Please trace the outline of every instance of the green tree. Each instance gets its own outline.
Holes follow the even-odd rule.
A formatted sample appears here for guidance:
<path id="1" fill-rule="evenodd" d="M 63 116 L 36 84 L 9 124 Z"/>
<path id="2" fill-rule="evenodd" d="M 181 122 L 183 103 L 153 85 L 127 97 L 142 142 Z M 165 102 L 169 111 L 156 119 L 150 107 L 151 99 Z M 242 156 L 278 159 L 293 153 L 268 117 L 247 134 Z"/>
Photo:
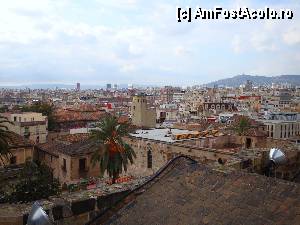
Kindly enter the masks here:
<path id="1" fill-rule="evenodd" d="M 242 117 L 241 117 L 239 121 L 238 121 L 236 126 L 235 124 L 235 128 L 234 126 L 236 132 L 240 135 L 244 135 L 247 130 L 251 127 L 251 124 L 248 118 L 244 116 Z"/>
<path id="2" fill-rule="evenodd" d="M 28 202 L 46 198 L 56 195 L 60 193 L 60 186 L 58 180 L 53 177 L 52 169 L 47 166 L 38 162 L 27 160 L 18 177 L 18 182 L 10 187 L 10 193 L 6 193 L 6 201 L 11 202 Z"/>
<path id="3" fill-rule="evenodd" d="M 9 159 L 12 155 L 9 149 L 9 141 L 11 132 L 8 129 L 7 124 L 12 122 L 8 121 L 6 117 L 0 115 L 0 159 L 3 165 L 5 165 L 5 162 L 9 161 Z"/>
<path id="4" fill-rule="evenodd" d="M 100 170 L 102 177 L 106 170 L 108 174 L 112 179 L 112 183 L 115 183 L 116 179 L 118 178 L 120 173 L 124 170 L 126 172 L 129 161 L 133 165 L 133 159 L 136 158 L 136 154 L 129 144 L 125 143 L 121 137 L 128 135 L 129 129 L 129 123 L 118 123 L 118 119 L 112 115 L 108 115 L 98 122 L 97 128 L 91 132 L 91 138 L 100 146 L 99 151 L 94 152 L 92 159 L 93 164 L 99 163 L 100 167 Z"/>

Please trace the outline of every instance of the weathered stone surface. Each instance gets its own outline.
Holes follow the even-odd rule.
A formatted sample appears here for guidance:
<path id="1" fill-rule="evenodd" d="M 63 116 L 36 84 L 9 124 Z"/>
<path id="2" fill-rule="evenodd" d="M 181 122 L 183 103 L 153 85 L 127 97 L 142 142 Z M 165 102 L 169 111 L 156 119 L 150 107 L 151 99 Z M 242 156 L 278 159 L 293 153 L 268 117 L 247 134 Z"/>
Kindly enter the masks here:
<path id="1" fill-rule="evenodd" d="M 83 214 L 83 213 L 91 211 L 95 209 L 96 200 L 94 199 L 86 199 L 88 200 L 83 200 L 75 202 L 72 202 L 71 207 L 73 214 L 76 215 Z"/>
<path id="2" fill-rule="evenodd" d="M 146 186 L 146 191 L 138 195 L 133 195 L 133 203 L 126 204 L 109 219 L 105 224 L 124 224 L 128 225 L 135 224 L 180 224 L 239 225 L 243 224 L 258 225 L 298 225 L 300 220 L 296 220 L 300 214 L 300 198 L 299 194 L 300 188 L 299 184 L 266 177 L 255 174 L 251 174 L 236 172 L 228 174 L 220 173 L 200 164 L 194 163 L 187 159 L 181 158 L 174 161 L 165 172 L 164 172 L 150 185 Z"/>
<path id="3" fill-rule="evenodd" d="M 99 211 L 102 211 L 112 206 L 118 201 L 126 195 L 129 191 L 122 191 L 120 192 L 114 193 L 114 195 L 111 195 L 101 196 L 97 198 L 97 204 Z"/>

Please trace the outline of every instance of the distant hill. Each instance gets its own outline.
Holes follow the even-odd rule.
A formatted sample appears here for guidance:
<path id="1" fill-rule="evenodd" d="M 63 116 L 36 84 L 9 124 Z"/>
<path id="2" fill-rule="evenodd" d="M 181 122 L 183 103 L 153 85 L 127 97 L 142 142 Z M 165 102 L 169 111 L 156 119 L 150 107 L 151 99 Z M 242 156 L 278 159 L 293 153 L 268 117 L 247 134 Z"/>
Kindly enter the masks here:
<path id="1" fill-rule="evenodd" d="M 285 75 L 269 77 L 265 76 L 261 76 L 243 75 L 239 75 L 231 78 L 229 78 L 223 79 L 206 84 L 206 86 L 211 87 L 215 85 L 221 86 L 236 87 L 246 83 L 247 79 L 248 80 L 252 81 L 254 85 L 270 85 L 273 83 L 287 83 L 295 85 L 300 85 L 300 75 Z"/>

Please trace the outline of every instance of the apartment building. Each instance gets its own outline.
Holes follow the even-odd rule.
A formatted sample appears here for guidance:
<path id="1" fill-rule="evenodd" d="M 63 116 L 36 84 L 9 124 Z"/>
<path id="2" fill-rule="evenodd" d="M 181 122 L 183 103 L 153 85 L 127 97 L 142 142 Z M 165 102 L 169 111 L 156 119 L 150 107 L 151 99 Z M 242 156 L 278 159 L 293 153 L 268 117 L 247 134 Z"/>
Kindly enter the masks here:
<path id="1" fill-rule="evenodd" d="M 22 112 L 18 113 L 5 113 L 1 115 L 5 116 L 11 123 L 7 124 L 8 129 L 13 132 L 34 142 L 35 143 L 45 143 L 48 133 L 48 122 L 47 117 L 42 115 L 42 113 L 30 112 Z"/>
<path id="2" fill-rule="evenodd" d="M 300 129 L 300 121 L 298 118 L 298 114 L 293 112 L 287 113 L 289 112 L 273 112 L 268 115 L 265 119 L 261 121 L 266 127 L 267 132 L 269 137 L 276 139 L 287 139 L 294 136 L 299 135 Z"/>

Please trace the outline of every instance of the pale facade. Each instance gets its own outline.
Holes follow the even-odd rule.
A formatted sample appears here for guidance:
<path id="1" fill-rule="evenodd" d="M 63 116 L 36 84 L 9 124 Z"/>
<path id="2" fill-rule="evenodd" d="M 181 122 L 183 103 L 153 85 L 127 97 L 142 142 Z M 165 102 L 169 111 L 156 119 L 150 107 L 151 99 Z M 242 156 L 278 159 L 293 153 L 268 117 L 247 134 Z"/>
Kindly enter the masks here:
<path id="1" fill-rule="evenodd" d="M 93 165 L 91 162 L 92 155 L 97 149 L 94 144 L 87 140 L 82 142 L 70 143 L 56 142 L 50 143 L 40 144 L 36 146 L 38 160 L 46 164 L 52 169 L 54 177 L 58 178 L 61 184 L 66 183 L 70 183 L 77 180 L 81 178 L 98 177 L 100 174 L 100 169 L 98 164 Z"/>
<path id="2" fill-rule="evenodd" d="M 42 115 L 42 113 L 30 112 L 25 112 L 21 113 L 8 113 L 2 114 L 13 124 L 7 124 L 8 129 L 13 132 L 22 136 L 23 137 L 27 138 L 35 143 L 45 143 L 46 141 L 47 136 L 48 132 L 48 124 L 47 117 Z"/>
<path id="3" fill-rule="evenodd" d="M 266 127 L 268 133 L 268 137 L 270 137 L 276 139 L 286 139 L 294 136 L 299 135 L 300 129 L 300 122 L 298 121 L 264 121 L 264 123 Z"/>
<path id="4" fill-rule="evenodd" d="M 280 112 L 276 113 L 271 113 L 267 115 L 267 119 L 261 121 L 266 127 L 266 129 L 268 133 L 268 137 L 276 139 L 286 139 L 299 135 L 300 131 L 300 121 L 298 118 L 298 114 L 296 113 L 291 113 Z"/>
<path id="5" fill-rule="evenodd" d="M 91 155 L 93 154 L 88 154 L 81 156 L 71 156 L 66 154 L 60 153 L 58 155 L 58 170 L 59 172 L 57 176 L 61 183 L 69 183 L 73 181 L 79 180 L 81 178 L 97 177 L 100 176 L 100 172 L 99 163 L 96 163 L 94 167 L 92 163 L 91 162 Z"/>

